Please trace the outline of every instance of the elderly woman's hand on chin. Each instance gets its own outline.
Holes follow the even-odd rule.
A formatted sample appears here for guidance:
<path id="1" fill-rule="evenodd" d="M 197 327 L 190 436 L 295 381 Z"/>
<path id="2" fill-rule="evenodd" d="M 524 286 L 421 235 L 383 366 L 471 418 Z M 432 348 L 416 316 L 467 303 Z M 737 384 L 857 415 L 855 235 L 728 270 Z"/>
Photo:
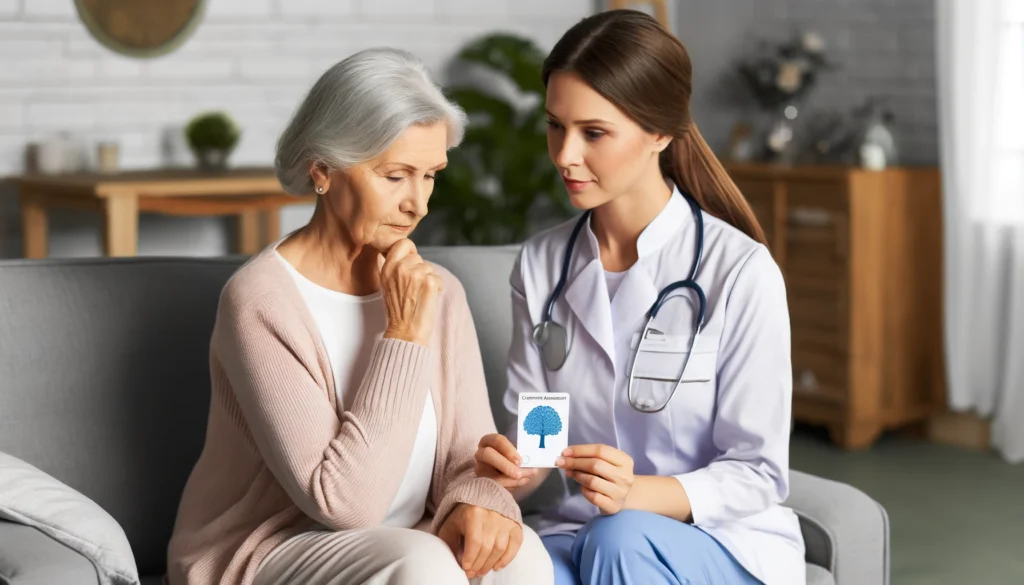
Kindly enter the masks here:
<path id="1" fill-rule="evenodd" d="M 387 319 L 384 337 L 402 340 L 428 346 L 434 325 L 437 300 L 442 289 L 442 281 L 430 264 L 424 261 L 411 240 L 400 239 L 379 259 L 380 281 Z"/>

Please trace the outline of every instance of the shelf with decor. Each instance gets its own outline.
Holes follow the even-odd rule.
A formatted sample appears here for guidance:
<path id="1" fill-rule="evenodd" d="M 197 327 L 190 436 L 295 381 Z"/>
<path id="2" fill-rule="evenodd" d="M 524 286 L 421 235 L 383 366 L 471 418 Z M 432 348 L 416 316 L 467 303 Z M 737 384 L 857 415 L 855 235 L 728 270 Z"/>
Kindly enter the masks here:
<path id="1" fill-rule="evenodd" d="M 873 444 L 883 430 L 913 425 L 921 429 L 943 402 L 941 191 L 939 169 L 931 167 L 888 168 L 879 172 L 844 166 L 781 166 L 749 164 L 728 164 L 726 168 L 754 210 L 786 282 L 792 330 L 793 414 L 795 421 L 825 426 L 834 442 L 846 448 L 862 448 Z"/>

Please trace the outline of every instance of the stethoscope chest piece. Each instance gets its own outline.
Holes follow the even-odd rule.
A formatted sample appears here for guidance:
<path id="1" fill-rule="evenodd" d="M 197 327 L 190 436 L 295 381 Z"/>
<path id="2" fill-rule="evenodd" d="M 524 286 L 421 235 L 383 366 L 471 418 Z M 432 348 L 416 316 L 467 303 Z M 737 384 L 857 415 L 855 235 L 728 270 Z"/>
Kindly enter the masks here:
<path id="1" fill-rule="evenodd" d="M 551 370 L 558 370 L 564 365 L 568 352 L 568 338 L 565 328 L 556 322 L 549 320 L 544 320 L 535 327 L 533 333 L 533 340 L 540 350 L 541 358 L 547 368 Z"/>

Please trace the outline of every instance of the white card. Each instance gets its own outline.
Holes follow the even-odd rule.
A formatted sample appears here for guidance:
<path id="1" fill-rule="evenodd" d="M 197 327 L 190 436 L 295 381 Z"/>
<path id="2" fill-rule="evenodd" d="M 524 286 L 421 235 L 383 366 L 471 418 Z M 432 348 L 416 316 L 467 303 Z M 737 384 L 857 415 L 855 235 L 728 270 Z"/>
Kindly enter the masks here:
<path id="1" fill-rule="evenodd" d="M 524 393 L 519 394 L 517 449 L 522 458 L 521 467 L 537 467 L 554 468 L 556 460 L 568 446 L 569 412 L 570 398 L 568 393 Z"/>

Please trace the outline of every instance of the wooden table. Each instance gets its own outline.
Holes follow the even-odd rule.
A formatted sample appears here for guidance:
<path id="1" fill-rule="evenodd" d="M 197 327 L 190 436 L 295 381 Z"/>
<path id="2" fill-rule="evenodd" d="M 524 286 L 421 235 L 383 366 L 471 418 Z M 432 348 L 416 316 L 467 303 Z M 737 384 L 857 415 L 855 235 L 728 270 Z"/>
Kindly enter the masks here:
<path id="1" fill-rule="evenodd" d="M 236 215 L 238 222 L 237 252 L 251 255 L 279 237 L 280 207 L 315 202 L 315 196 L 296 197 L 286 194 L 270 168 L 239 168 L 217 173 L 202 172 L 192 169 L 166 169 L 124 172 L 116 174 L 29 175 L 8 178 L 19 191 L 24 257 L 29 258 L 45 258 L 48 254 L 48 210 L 56 208 L 86 209 L 100 212 L 102 216 L 102 242 L 105 256 L 133 256 L 137 254 L 139 213 L 187 216 Z"/>

